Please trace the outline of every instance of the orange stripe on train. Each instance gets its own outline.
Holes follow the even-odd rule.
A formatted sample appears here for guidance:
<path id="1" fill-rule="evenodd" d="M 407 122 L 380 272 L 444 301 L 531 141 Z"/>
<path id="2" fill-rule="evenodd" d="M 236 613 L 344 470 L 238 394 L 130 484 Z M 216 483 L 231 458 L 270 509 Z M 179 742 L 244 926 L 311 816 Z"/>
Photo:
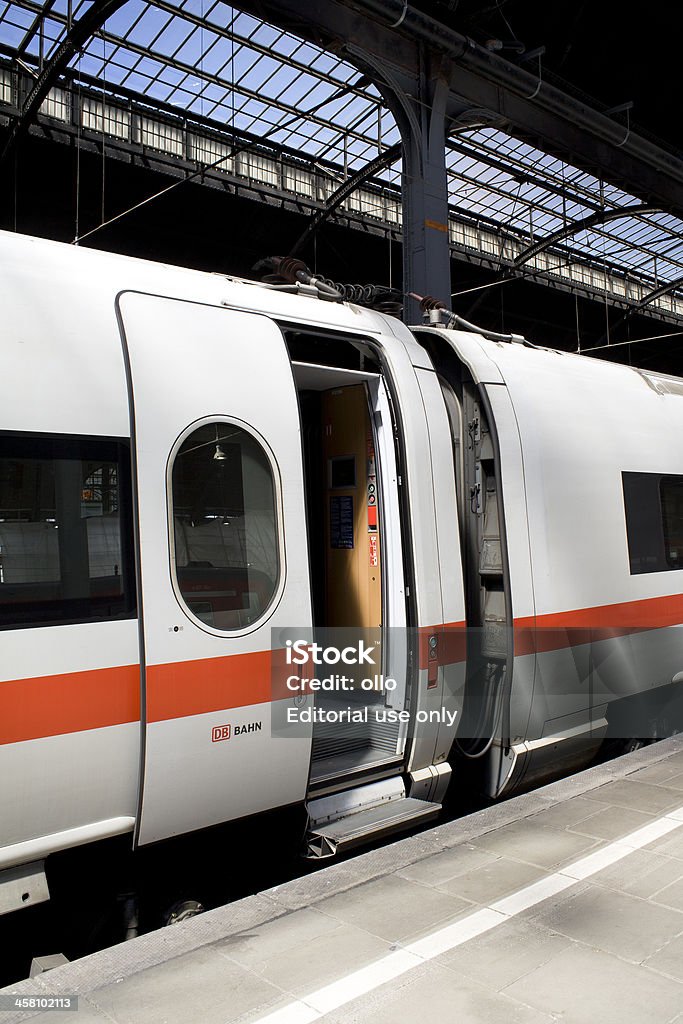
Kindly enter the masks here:
<path id="1" fill-rule="evenodd" d="M 586 644 L 683 623 L 683 594 L 666 596 L 514 619 L 515 655 L 538 653 Z"/>
<path id="2" fill-rule="evenodd" d="M 271 680 L 273 653 L 269 650 L 254 653 L 238 654 L 222 657 L 148 666 L 146 671 L 147 689 L 147 719 L 149 723 L 268 702 L 286 696 L 286 691 L 278 695 L 273 692 L 275 687 Z M 284 663 L 284 652 L 279 652 L 282 656 L 280 660 Z"/>
<path id="3" fill-rule="evenodd" d="M 88 730 L 138 721 L 140 717 L 139 665 L 117 667 L 0 682 L 0 744 Z M 290 696 L 284 685 L 284 652 L 263 651 L 147 667 L 147 721 L 152 723 L 262 703 Z M 683 623 L 683 594 L 515 619 L 515 655 L 554 650 Z M 438 664 L 443 665 L 463 662 L 466 654 L 466 627 L 462 622 L 419 628 L 419 664 L 422 669 L 429 665 L 428 637 L 434 633 L 439 637 Z"/>
<path id="4" fill-rule="evenodd" d="M 139 664 L 117 667 L 0 682 L 0 745 L 67 733 L 89 730 L 137 721 L 140 717 L 140 673 Z"/>

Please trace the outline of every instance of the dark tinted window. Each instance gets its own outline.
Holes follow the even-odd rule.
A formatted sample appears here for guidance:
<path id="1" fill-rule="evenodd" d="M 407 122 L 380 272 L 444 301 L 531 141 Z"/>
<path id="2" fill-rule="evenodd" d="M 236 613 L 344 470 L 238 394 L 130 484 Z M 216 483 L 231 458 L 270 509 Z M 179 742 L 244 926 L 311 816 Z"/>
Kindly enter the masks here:
<path id="1" fill-rule="evenodd" d="M 136 611 L 132 543 L 129 452 L 126 445 L 118 442 L 72 438 L 0 435 L 0 624 L 4 627 L 20 625 L 43 625 L 131 616 Z"/>
<path id="2" fill-rule="evenodd" d="M 172 493 L 176 579 L 180 595 L 190 611 L 203 622 L 217 629 L 231 631 L 246 628 L 262 616 L 274 596 L 279 581 L 279 561 L 274 477 L 268 456 L 254 435 L 226 421 L 203 425 L 187 437 L 175 457 L 172 472 Z"/>
<path id="3" fill-rule="evenodd" d="M 630 567 L 631 574 L 637 574 L 683 568 L 683 477 L 651 473 L 622 473 Z"/>
<path id="4" fill-rule="evenodd" d="M 683 568 L 683 477 L 664 477 L 661 481 L 660 490 L 663 524 L 665 556 L 668 564 L 671 568 Z"/>

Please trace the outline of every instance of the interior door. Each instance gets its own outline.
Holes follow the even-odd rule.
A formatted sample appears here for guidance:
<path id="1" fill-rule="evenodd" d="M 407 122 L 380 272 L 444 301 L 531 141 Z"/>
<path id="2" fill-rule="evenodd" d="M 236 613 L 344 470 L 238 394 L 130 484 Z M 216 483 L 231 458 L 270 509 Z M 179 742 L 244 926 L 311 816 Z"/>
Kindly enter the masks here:
<path id="1" fill-rule="evenodd" d="M 311 614 L 298 405 L 288 356 L 280 329 L 265 316 L 138 293 L 125 293 L 118 302 L 129 366 L 133 412 L 141 601 L 141 654 L 144 664 L 142 793 L 137 830 L 138 842 L 145 843 L 304 799 L 310 758 L 311 730 L 298 723 L 290 735 L 281 727 L 282 709 L 294 700 L 277 691 L 278 704 L 271 704 L 271 650 L 281 645 L 281 629 L 311 630 Z M 280 714 L 274 736 L 270 717 L 274 707 Z"/>

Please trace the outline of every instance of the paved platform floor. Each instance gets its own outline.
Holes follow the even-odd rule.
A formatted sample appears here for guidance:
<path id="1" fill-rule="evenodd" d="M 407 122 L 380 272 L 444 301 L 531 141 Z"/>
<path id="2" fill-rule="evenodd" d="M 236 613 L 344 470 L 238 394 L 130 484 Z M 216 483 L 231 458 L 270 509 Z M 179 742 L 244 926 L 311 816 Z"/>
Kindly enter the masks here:
<path id="1" fill-rule="evenodd" d="M 51 1024 L 288 1024 L 398 1024 L 429 1021 L 465 1024 L 638 1024 L 683 1022 L 683 738 L 676 737 L 561 782 L 376 850 L 150 935 L 144 936 L 2 990 L 0 995 L 79 994 L 79 1010 L 35 1014 L 0 1011 L 0 1024 L 30 1019 Z"/>

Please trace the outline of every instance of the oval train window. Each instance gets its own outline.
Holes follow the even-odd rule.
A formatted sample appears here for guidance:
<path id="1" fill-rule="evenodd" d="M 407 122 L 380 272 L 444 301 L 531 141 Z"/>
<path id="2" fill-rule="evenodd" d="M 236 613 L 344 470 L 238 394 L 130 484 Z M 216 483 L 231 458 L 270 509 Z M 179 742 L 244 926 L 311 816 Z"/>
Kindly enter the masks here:
<path id="1" fill-rule="evenodd" d="M 262 616 L 273 598 L 279 582 L 279 563 L 275 485 L 270 461 L 264 449 L 252 434 L 232 423 L 214 422 L 201 426 L 187 437 L 177 452 L 172 466 L 172 496 L 177 588 L 189 611 L 200 621 L 218 630 L 233 631 L 248 627 Z"/>

